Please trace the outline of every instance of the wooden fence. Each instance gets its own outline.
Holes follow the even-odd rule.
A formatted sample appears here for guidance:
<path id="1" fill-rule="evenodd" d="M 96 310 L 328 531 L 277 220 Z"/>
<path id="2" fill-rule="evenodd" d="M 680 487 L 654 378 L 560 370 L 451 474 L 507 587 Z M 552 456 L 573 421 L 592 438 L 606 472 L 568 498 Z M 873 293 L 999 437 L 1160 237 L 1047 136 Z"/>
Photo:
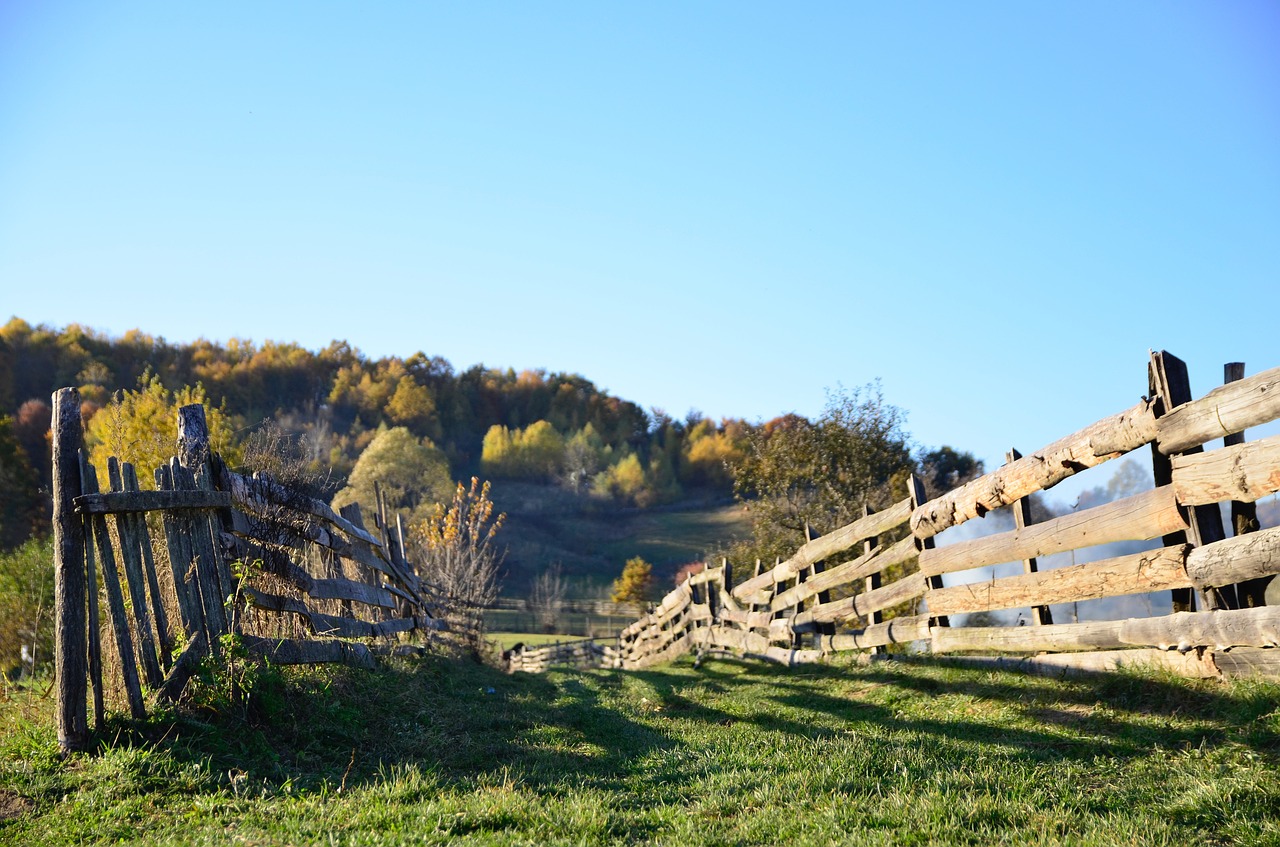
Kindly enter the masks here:
<path id="1" fill-rule="evenodd" d="M 83 750 L 88 740 L 88 700 L 91 692 L 95 728 L 104 721 L 104 652 L 98 599 L 105 596 L 109 637 L 105 656 L 118 672 L 130 712 L 136 719 L 145 715 L 144 685 L 154 699 L 176 699 L 206 656 L 218 657 L 233 644 L 281 664 L 333 662 L 373 666 L 369 645 L 360 641 L 440 628 L 432 595 L 405 557 L 401 525 L 380 506 L 373 531 L 367 530 L 356 504 L 337 511 L 306 494 L 262 475 L 247 476 L 232 472 L 210 448 L 202 406 L 192 405 L 179 410 L 178 456 L 154 471 L 156 490 L 141 490 L 135 467 L 110 459 L 106 492 L 83 450 L 79 395 L 73 388 L 55 392 L 53 430 L 57 731 L 63 750 Z"/>
<path id="2" fill-rule="evenodd" d="M 1280 572 L 1280 528 L 1258 531 L 1253 502 L 1280 489 L 1280 435 L 1245 444 L 1243 430 L 1280 418 L 1280 367 L 1243 379 L 1243 365 L 1228 365 L 1228 383 L 1192 402 L 1184 363 L 1168 353 L 1153 353 L 1149 365 L 1150 395 L 1134 406 L 1023 457 L 1012 450 L 1005 466 L 927 502 L 920 483 L 912 478 L 908 498 L 801 546 L 791 558 L 734 584 L 728 562 L 692 577 L 622 632 L 604 662 L 620 668 L 644 668 L 692 652 L 724 650 L 786 663 L 813 662 L 838 651 L 879 651 L 892 644 L 919 643 L 934 654 L 995 653 L 1031 669 L 1106 669 L 1135 663 L 1159 665 L 1193 677 L 1258 673 L 1280 677 L 1280 607 L 1262 605 L 1266 580 Z M 1083 470 L 1150 446 L 1157 486 L 1151 491 L 1033 525 L 1027 498 Z M 1135 619 L 1073 623 L 1053 622 L 1049 605 L 1171 590 L 1174 614 Z M 1097 545 L 1160 539 L 1160 549 L 1048 570 L 1038 567 L 1040 557 Z M 1015 529 L 937 547 L 938 534 L 1006 506 L 1014 509 Z M 950 626 L 952 615 L 1026 609 L 1026 626 Z M 942 576 L 1021 561 L 1021 574 L 947 586 Z M 1230 502 L 1233 535 L 1225 533 L 1220 504 Z M 1224 437 L 1225 446 L 1205 453 L 1202 444 Z"/>
<path id="3" fill-rule="evenodd" d="M 540 672 L 555 666 L 563 666 L 583 668 L 599 667 L 605 663 L 611 650 L 594 639 L 589 638 L 567 642 L 557 642 L 533 646 L 519 645 L 503 653 L 509 672 Z"/>

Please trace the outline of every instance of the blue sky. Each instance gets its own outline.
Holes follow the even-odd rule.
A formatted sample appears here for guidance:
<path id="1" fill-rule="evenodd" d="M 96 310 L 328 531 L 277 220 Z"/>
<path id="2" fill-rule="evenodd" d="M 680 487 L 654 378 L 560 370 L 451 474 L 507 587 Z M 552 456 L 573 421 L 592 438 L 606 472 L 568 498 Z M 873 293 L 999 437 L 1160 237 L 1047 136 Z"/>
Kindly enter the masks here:
<path id="1" fill-rule="evenodd" d="M 173 341 L 242 338 L 295 341 L 313 349 L 344 338 L 369 355 L 440 354 L 456 364 L 574 371 L 641 405 L 752 419 L 820 412 L 826 389 L 881 380 L 886 400 L 909 411 L 908 428 L 922 445 L 954 444 L 997 465 L 1009 445 L 1028 451 L 1134 403 L 1144 391 L 1147 349 L 1167 349 L 1188 360 L 1197 395 L 1220 382 L 1223 362 L 1245 360 L 1250 372 L 1280 365 L 1275 313 L 1280 301 L 1280 5 L 1273 3 L 326 3 L 72 3 L 11 1 L 0 5 L 0 283 L 4 313 L 59 326 L 76 321 L 117 335 L 135 326 Z"/>

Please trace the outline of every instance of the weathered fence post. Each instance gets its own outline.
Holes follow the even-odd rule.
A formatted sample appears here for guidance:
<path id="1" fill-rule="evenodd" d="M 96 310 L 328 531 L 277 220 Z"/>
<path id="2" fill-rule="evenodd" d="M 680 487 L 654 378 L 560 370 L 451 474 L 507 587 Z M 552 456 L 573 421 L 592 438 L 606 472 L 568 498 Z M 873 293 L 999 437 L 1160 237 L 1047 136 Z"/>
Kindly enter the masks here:
<path id="1" fill-rule="evenodd" d="M 910 505 L 913 512 L 928 500 L 924 485 L 915 474 L 911 474 L 908 479 L 908 490 L 910 498 Z M 916 546 L 918 551 L 935 549 L 936 542 L 932 536 L 921 539 L 917 535 Z M 943 587 L 943 580 L 941 575 L 927 577 L 927 590 L 939 589 Z M 936 616 L 930 615 L 930 626 L 948 627 L 950 625 L 948 616 Z"/>
<path id="2" fill-rule="evenodd" d="M 63 388 L 53 394 L 52 449 L 55 610 L 56 725 L 59 747 L 64 753 L 86 749 L 88 741 L 87 718 L 86 581 L 84 527 L 74 509 L 73 498 L 80 493 L 80 474 L 78 453 L 83 441 L 79 392 L 73 388 Z"/>
<path id="3" fill-rule="evenodd" d="M 1030 498 L 1020 498 L 1010 504 L 1014 516 L 1016 529 L 1022 530 L 1033 523 L 1030 506 Z M 1031 620 L 1034 625 L 1052 625 L 1052 616 L 1050 607 L 1046 605 L 1031 606 Z M 1025 574 L 1038 573 L 1038 562 L 1035 556 L 1023 560 L 1023 570 Z M 1011 448 L 1006 455 L 1006 463 L 1011 464 L 1023 457 L 1018 450 Z"/>
<path id="4" fill-rule="evenodd" d="M 1231 511 L 1233 535 L 1238 536 L 1259 530 L 1256 503 L 1233 500 L 1231 504 Z M 1266 605 L 1265 594 L 1270 578 L 1262 577 L 1241 583 L 1236 586 L 1238 604 L 1242 608 L 1254 608 Z M 1224 364 L 1224 385 L 1241 380 L 1245 377 L 1245 365 L 1242 361 Z M 1245 443 L 1245 432 L 1226 435 L 1223 440 L 1225 448 Z"/>
<path id="5" fill-rule="evenodd" d="M 1186 363 L 1167 351 L 1151 352 L 1148 371 L 1150 392 L 1153 399 L 1160 398 L 1155 411 L 1158 418 L 1168 414 L 1177 407 L 1193 400 Z M 1176 532 L 1163 537 L 1162 543 L 1167 546 L 1189 542 L 1198 547 L 1225 539 L 1225 534 L 1217 507 L 1203 507 L 1191 506 L 1186 515 L 1189 530 Z M 1172 457 L 1161 453 L 1157 442 L 1152 442 L 1153 469 L 1157 488 L 1172 483 Z M 1220 590 L 1210 589 L 1201 593 L 1200 597 L 1206 610 L 1216 609 L 1225 604 L 1229 608 L 1236 607 L 1234 589 Z M 1192 589 L 1173 589 L 1173 611 L 1192 611 Z M 1200 445 L 1181 451 L 1178 455 L 1196 454 L 1204 451 Z"/>

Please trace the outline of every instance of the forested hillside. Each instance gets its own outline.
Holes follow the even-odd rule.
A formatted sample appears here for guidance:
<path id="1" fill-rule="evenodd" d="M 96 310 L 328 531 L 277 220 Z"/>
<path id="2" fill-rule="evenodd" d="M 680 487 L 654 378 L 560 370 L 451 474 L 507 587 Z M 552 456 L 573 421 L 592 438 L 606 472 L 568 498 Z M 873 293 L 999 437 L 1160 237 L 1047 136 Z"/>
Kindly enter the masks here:
<path id="1" fill-rule="evenodd" d="M 412 523 L 448 498 L 453 483 L 474 476 L 493 481 L 493 499 L 507 513 L 508 572 L 518 587 L 554 563 L 599 585 L 601 568 L 620 568 L 626 549 L 668 550 L 658 574 L 665 576 L 710 548 L 736 544 L 740 558 L 783 556 L 810 532 L 826 532 L 847 521 L 867 503 L 887 502 L 908 472 L 922 472 L 931 488 L 953 484 L 981 470 L 974 457 L 945 448 L 925 452 L 911 444 L 901 427 L 902 412 L 881 400 L 878 387 L 834 395 L 818 420 L 788 414 L 764 423 L 708 419 L 694 410 L 679 418 L 612 396 L 579 374 L 473 366 L 459 372 L 440 355 L 370 358 L 341 340 L 315 352 L 292 343 L 235 339 L 176 344 L 134 329 L 116 338 L 77 324 L 58 329 L 13 318 L 0 329 L 0 464 L 6 497 L 0 516 L 0 544 L 8 548 L 47 528 L 49 397 L 58 387 L 75 386 L 82 394 L 87 444 L 98 463 L 110 454 L 148 466 L 165 456 L 173 437 L 164 430 L 176 404 L 204 401 L 216 439 L 231 460 L 245 463 L 285 446 L 326 500 L 369 503 L 374 480 Z M 705 518 L 658 522 L 689 537 L 652 539 L 654 521 L 636 519 L 657 509 L 705 513 Z M 751 512 L 726 510 L 736 499 Z M 724 532 L 714 544 L 705 527 Z"/>

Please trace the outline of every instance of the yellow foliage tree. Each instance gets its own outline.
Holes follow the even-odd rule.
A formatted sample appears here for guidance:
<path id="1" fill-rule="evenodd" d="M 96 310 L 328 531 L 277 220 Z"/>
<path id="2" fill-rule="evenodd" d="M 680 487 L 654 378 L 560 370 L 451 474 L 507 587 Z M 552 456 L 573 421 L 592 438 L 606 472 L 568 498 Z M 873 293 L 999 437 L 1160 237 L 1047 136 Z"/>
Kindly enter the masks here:
<path id="1" fill-rule="evenodd" d="M 621 575 L 612 585 L 611 601 L 615 603 L 643 603 L 649 601 L 653 583 L 652 565 L 641 557 L 637 556 L 627 560 Z"/>
<path id="2" fill-rule="evenodd" d="M 107 489 L 107 466 L 109 457 L 132 463 L 137 470 L 140 484 L 144 489 L 154 489 L 153 470 L 167 462 L 177 451 L 177 411 L 180 407 L 198 403 L 204 405 L 211 450 L 219 454 L 230 465 L 238 465 L 241 455 L 232 420 L 223 407 L 211 405 L 202 385 L 186 386 L 175 392 L 168 391 L 154 373 L 146 372 L 140 377 L 138 389 L 117 392 L 109 403 L 92 416 L 89 422 L 85 440 L 102 489 Z"/>

